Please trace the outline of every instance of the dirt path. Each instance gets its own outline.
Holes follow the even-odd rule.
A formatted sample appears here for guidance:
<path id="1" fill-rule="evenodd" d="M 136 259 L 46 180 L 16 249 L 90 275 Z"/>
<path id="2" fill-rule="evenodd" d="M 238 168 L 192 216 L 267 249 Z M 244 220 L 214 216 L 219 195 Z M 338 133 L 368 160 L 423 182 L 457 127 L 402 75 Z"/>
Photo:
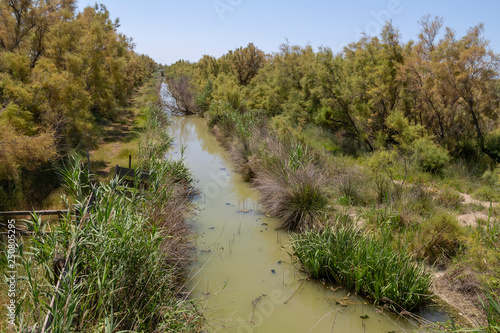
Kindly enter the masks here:
<path id="1" fill-rule="evenodd" d="M 137 145 L 136 139 L 138 135 L 137 120 L 137 114 L 131 110 L 126 117 L 117 120 L 109 124 L 104 129 L 104 135 L 99 145 L 98 149 L 90 152 L 91 160 L 91 168 L 93 173 L 97 175 L 100 180 L 104 180 L 108 178 L 113 171 L 116 164 L 123 166 L 128 166 L 128 155 L 136 155 Z"/>
<path id="2" fill-rule="evenodd" d="M 484 211 L 489 209 L 491 204 L 491 207 L 498 207 L 499 203 L 492 203 L 475 199 L 473 199 L 471 195 L 466 193 L 459 193 L 462 198 L 465 205 L 471 205 L 479 207 L 479 206 L 484 208 L 481 211 L 477 210 L 464 214 L 458 215 L 457 218 L 462 225 L 465 226 L 478 227 L 478 220 L 488 221 L 491 218 Z"/>

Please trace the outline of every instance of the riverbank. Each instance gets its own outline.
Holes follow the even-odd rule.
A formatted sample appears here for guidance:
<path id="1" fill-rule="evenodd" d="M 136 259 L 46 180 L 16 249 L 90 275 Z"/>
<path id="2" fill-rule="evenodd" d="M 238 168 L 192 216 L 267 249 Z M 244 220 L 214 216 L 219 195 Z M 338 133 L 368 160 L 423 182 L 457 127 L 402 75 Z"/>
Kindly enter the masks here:
<path id="1" fill-rule="evenodd" d="M 17 295 L 24 295 L 23 302 L 19 302 L 14 327 L 5 325 L 2 329 L 16 331 L 42 327 L 52 312 L 51 329 L 57 331 L 77 330 L 82 332 L 127 330 L 141 332 L 201 332 L 202 318 L 190 301 L 186 301 L 182 295 L 184 283 L 184 269 L 189 260 L 190 246 L 188 242 L 190 231 L 184 222 L 190 208 L 189 195 L 191 178 L 183 163 L 164 159 L 164 153 L 171 141 L 166 130 L 168 123 L 153 82 L 143 97 L 145 104 L 139 106 L 144 112 L 144 126 L 138 133 L 138 155 L 136 167 L 150 173 L 148 186 L 139 188 L 128 188 L 113 179 L 108 182 L 89 183 L 86 160 L 75 155 L 73 159 L 61 173 L 64 179 L 67 208 L 74 212 L 63 217 L 59 224 L 48 225 L 36 218 L 31 227 L 34 233 L 32 237 L 18 238 L 19 248 L 23 249 L 17 258 Z M 41 304 L 49 304 L 54 293 L 60 293 L 48 309 Z M 55 268 L 59 262 L 64 263 L 57 272 L 51 269 L 52 262 Z M 60 274 L 62 266 L 65 274 Z"/>
<path id="2" fill-rule="evenodd" d="M 321 230 L 332 221 L 353 220 L 359 229 L 377 239 L 384 239 L 384 243 L 396 254 L 410 255 L 417 262 L 427 265 L 427 272 L 434 276 L 434 284 L 425 292 L 428 296 L 421 299 L 429 303 L 442 303 L 442 299 L 450 303 L 446 307 L 455 322 L 466 327 L 485 327 L 498 315 L 494 306 L 497 302 L 493 295 L 491 306 L 482 307 L 489 302 L 482 290 L 495 287 L 498 276 L 496 267 L 498 246 L 495 246 L 500 227 L 496 218 L 499 212 L 494 202 L 486 207 L 463 199 L 471 196 L 459 191 L 476 189 L 474 195 L 480 192 L 470 175 L 467 166 L 459 163 L 450 163 L 439 173 L 427 172 L 396 158 L 387 151 L 361 155 L 357 157 L 335 154 L 328 150 L 328 133 L 322 133 L 319 127 L 309 126 L 303 129 L 284 128 L 276 119 L 269 118 L 265 112 L 236 110 L 229 102 L 213 101 L 204 115 L 215 136 L 229 153 L 239 172 L 258 189 L 265 212 L 279 219 L 279 227 L 298 231 L 311 228 Z M 479 213 L 481 217 L 471 224 L 470 215 Z M 452 330 L 452 326 L 442 325 L 440 330 Z M 431 289 L 443 299 L 431 297 Z M 402 119 L 402 126 L 412 127 Z M 395 305 L 399 312 L 404 311 L 402 307 Z"/>
<path id="3" fill-rule="evenodd" d="M 481 202 L 479 210 L 461 199 L 467 195 L 438 184 L 435 178 L 432 188 L 418 179 L 406 180 L 407 184 L 393 179 L 387 180 L 384 169 L 378 169 L 377 161 L 333 156 L 307 143 L 310 138 L 301 136 L 293 132 L 281 137 L 266 123 L 266 119 L 258 114 L 241 113 L 228 106 L 215 103 L 205 115 L 214 134 L 230 153 L 239 170 L 260 192 L 260 196 L 267 213 L 281 220 L 279 227 L 298 231 L 316 229 L 320 234 L 326 226 L 350 220 L 364 233 L 393 249 L 393 255 L 408 255 L 427 265 L 427 272 L 433 276 L 434 283 L 424 294 L 430 296 L 420 299 L 426 303 L 447 303 L 445 307 L 456 324 L 466 327 L 487 327 L 490 316 L 498 317 L 495 297 L 487 299 L 483 293 L 483 286 L 496 279 L 495 253 L 498 249 L 494 239 L 498 238 L 499 226 L 495 218 L 498 214 L 496 202 L 490 203 L 487 213 L 487 221 L 478 218 L 475 223 L 467 223 L 455 216 L 454 209 L 464 216 L 471 208 L 476 212 L 485 210 L 485 202 Z M 296 253 L 307 251 L 318 252 L 320 248 L 306 242 Z M 385 200 L 380 201 L 370 187 L 375 185 L 375 190 L 384 190 Z M 487 254 L 471 257 L 466 255 L 467 251 L 479 250 Z M 388 306 L 395 306 L 397 312 L 404 311 L 404 307 L 390 300 Z M 453 330 L 451 326 L 441 325 L 442 330 Z M 315 276 L 309 264 L 306 269 L 311 275 Z M 338 283 L 340 279 L 330 277 L 331 282 Z M 319 269 L 325 269 L 332 265 L 323 264 Z M 473 265 L 465 269 L 467 263 Z"/>
<path id="4" fill-rule="evenodd" d="M 198 236 L 195 240 L 197 251 L 190 270 L 188 289 L 207 320 L 205 330 L 209 332 L 288 332 L 292 333 L 315 332 L 349 332 L 364 331 L 368 333 L 385 332 L 417 329 L 416 322 L 408 321 L 372 305 L 364 298 L 355 295 L 342 288 L 338 289 L 310 279 L 298 269 L 295 260 L 291 259 L 292 248 L 289 231 L 277 229 L 279 221 L 266 215 L 264 208 L 258 201 L 259 193 L 247 183 L 232 162 L 232 157 L 219 143 L 209 129 L 204 118 L 197 116 L 173 117 L 172 134 L 175 138 L 173 153 L 176 158 L 182 153 L 194 176 L 199 181 L 195 184 L 201 193 L 194 198 L 195 214 L 189 221 Z"/>

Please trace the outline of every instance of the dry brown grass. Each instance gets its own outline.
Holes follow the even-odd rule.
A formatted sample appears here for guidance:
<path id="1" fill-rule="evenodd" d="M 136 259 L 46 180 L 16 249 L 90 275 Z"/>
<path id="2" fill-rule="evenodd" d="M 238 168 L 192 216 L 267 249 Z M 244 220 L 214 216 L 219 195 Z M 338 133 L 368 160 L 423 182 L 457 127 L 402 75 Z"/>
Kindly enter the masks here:
<path id="1" fill-rule="evenodd" d="M 327 176 L 324 171 L 311 164 L 293 172 L 285 169 L 281 170 L 262 170 L 258 171 L 254 184 L 261 193 L 261 201 L 268 213 L 272 216 L 277 218 L 279 222 L 278 227 L 284 229 L 292 230 L 296 231 L 307 228 L 318 227 L 325 216 L 329 199 L 329 195 L 327 190 L 328 182 Z"/>
<path id="2" fill-rule="evenodd" d="M 185 220 L 191 209 L 191 204 L 188 195 L 189 193 L 185 186 L 170 180 L 162 184 L 157 191 L 158 195 L 153 194 L 152 203 L 148 208 L 148 215 L 155 226 L 159 228 L 164 238 L 161 245 L 162 251 L 169 254 L 168 259 L 170 264 L 180 268 L 184 265 L 189 255 L 191 248 L 187 241 L 192 233 Z M 174 274 L 178 277 L 182 274 Z"/>
<path id="3" fill-rule="evenodd" d="M 261 194 L 261 202 L 269 214 L 279 220 L 279 228 L 297 231 L 307 228 L 318 227 L 326 217 L 330 198 L 330 186 L 329 175 L 326 169 L 321 166 L 320 159 L 308 151 L 306 147 L 294 142 L 281 142 L 277 136 L 270 135 L 265 138 L 266 151 L 262 155 L 262 163 L 256 170 L 256 176 L 254 180 L 254 184 Z"/>

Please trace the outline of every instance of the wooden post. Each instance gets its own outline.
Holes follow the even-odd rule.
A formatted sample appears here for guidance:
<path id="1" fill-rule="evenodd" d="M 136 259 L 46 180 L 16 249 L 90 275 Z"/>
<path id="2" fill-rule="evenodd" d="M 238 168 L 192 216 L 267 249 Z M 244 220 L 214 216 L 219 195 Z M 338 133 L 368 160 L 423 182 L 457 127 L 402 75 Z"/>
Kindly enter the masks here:
<path id="1" fill-rule="evenodd" d="M 90 178 L 91 171 L 90 166 L 90 162 L 89 151 L 87 148 L 87 158 L 88 170 L 89 176 Z"/>
<path id="2" fill-rule="evenodd" d="M 131 155 L 129 155 L 129 169 L 131 169 L 131 159 L 132 159 Z"/>

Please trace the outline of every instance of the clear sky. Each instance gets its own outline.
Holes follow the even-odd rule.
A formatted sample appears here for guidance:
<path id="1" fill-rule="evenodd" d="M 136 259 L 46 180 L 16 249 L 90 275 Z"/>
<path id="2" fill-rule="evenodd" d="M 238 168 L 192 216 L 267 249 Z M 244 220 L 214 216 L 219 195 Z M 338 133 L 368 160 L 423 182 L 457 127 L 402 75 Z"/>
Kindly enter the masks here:
<path id="1" fill-rule="evenodd" d="M 280 44 L 284 43 L 287 38 L 291 44 L 331 47 L 334 51 L 340 51 L 343 45 L 356 41 L 362 31 L 372 36 L 380 33 L 384 21 L 390 19 L 399 30 L 404 41 L 416 40 L 420 28 L 418 22 L 426 14 L 443 16 L 444 25 L 454 29 L 459 37 L 463 36 L 469 28 L 481 23 L 485 24 L 485 36 L 496 53 L 500 53 L 500 0 L 329 0 L 183 0 L 100 0 L 109 10 L 113 19 L 119 17 L 121 25 L 119 31 L 134 39 L 137 52 L 146 54 L 163 64 L 170 64 L 180 59 L 197 61 L 205 54 L 219 57 L 228 51 L 252 42 L 258 47 L 268 53 L 276 52 Z M 80 10 L 89 5 L 93 5 L 97 1 L 85 0 L 78 0 Z"/>

